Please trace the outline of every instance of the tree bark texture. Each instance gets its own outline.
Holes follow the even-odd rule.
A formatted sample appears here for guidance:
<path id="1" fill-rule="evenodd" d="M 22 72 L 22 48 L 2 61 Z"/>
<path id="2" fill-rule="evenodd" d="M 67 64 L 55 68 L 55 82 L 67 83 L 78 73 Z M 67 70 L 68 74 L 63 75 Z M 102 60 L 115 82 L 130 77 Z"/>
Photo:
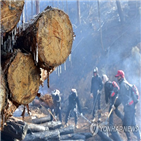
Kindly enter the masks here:
<path id="1" fill-rule="evenodd" d="M 6 91 L 6 85 L 4 75 L 0 66 L 0 113 L 1 113 L 6 103 L 7 94 Z"/>

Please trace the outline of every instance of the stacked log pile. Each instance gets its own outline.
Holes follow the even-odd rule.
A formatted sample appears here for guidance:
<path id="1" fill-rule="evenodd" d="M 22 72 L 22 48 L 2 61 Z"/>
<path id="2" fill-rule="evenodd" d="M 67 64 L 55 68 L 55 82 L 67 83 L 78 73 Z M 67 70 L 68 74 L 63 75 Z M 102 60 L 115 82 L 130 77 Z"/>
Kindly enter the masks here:
<path id="1" fill-rule="evenodd" d="M 44 141 L 48 140 L 49 141 L 58 141 L 63 140 L 61 141 L 67 140 L 65 141 L 69 140 L 69 141 L 71 140 L 84 141 L 88 138 L 92 137 L 92 134 L 90 133 L 75 133 L 75 129 L 74 126 L 63 127 L 61 122 L 59 121 L 48 121 L 49 117 L 48 116 L 46 117 L 47 119 L 45 123 L 45 117 L 43 118 L 35 119 L 31 122 L 35 122 L 33 123 L 35 124 L 27 124 L 29 125 L 28 129 L 28 133 L 25 138 L 24 140 L 27 141 L 38 141 L 36 140 L 40 141 L 40 140 Z M 31 128 L 32 125 L 32 130 L 30 130 Z M 42 127 L 42 130 L 45 130 L 43 131 L 41 131 L 41 130 Z M 38 123 L 39 124 L 36 124 L 34 123 Z M 34 131 L 33 129 L 34 126 Z"/>
<path id="2" fill-rule="evenodd" d="M 40 13 L 33 19 L 28 23 L 24 23 L 18 27 L 17 24 L 19 21 L 23 10 L 24 4 L 24 0 L 18 1 L 17 0 L 11 1 L 7 1 L 5 0 L 1 2 L 1 26 L 2 24 L 1 31 L 1 55 L 2 53 L 1 60 L 1 85 L 0 89 L 2 90 L 0 99 L 1 103 L 0 111 L 2 116 L 2 125 L 11 116 L 18 106 L 23 105 L 27 108 L 29 113 L 28 104 L 35 98 L 38 93 L 39 87 L 41 83 L 43 85 L 44 80 L 48 78 L 48 88 L 49 86 L 49 74 L 54 71 L 54 68 L 60 65 L 65 62 L 71 51 L 73 40 L 74 33 L 73 32 L 72 25 L 67 14 L 60 10 L 54 8 L 48 7 L 41 13 Z M 23 115 L 24 117 L 24 110 Z"/>
<path id="3" fill-rule="evenodd" d="M 1 132 L 1 136 L 2 140 L 7 141 L 14 141 L 15 139 L 19 140 L 23 140 L 25 137 L 27 133 L 28 128 L 28 124 L 22 121 L 15 118 L 10 118 L 6 123 L 6 124 Z"/>
<path id="4" fill-rule="evenodd" d="M 27 123 L 22 121 L 15 118 L 11 118 L 6 122 L 8 123 L 4 126 L 4 130 L 1 132 L 2 138 L 3 141 L 13 141 L 17 139 L 17 140 L 30 141 L 64 141 L 71 140 L 84 141 L 89 138 L 93 136 L 92 135 L 91 133 L 75 133 L 75 129 L 74 126 L 63 127 L 61 122 L 59 121 L 49 121 L 49 117 L 47 115 L 47 117 L 35 119 L 31 122 L 35 122 L 33 123 Z M 45 119 L 45 118 L 47 118 L 46 122 Z M 39 124 L 36 124 L 34 123 L 38 123 Z"/>

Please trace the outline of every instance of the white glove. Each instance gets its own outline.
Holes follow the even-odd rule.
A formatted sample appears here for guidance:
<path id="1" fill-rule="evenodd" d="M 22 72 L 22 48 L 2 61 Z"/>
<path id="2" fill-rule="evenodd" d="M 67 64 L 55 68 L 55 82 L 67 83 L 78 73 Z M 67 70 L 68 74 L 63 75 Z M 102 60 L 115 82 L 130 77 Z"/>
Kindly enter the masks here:
<path id="1" fill-rule="evenodd" d="M 97 90 L 97 94 L 101 93 L 99 92 L 101 91 Z"/>
<path id="2" fill-rule="evenodd" d="M 93 94 L 91 92 L 90 97 L 93 98 Z"/>
<path id="3" fill-rule="evenodd" d="M 83 116 L 83 113 L 82 113 L 79 115 Z"/>
<path id="4" fill-rule="evenodd" d="M 115 110 L 115 106 L 113 104 L 112 106 L 113 110 Z"/>
<path id="5" fill-rule="evenodd" d="M 77 110 L 78 109 L 74 108 L 74 112 L 77 112 Z"/>

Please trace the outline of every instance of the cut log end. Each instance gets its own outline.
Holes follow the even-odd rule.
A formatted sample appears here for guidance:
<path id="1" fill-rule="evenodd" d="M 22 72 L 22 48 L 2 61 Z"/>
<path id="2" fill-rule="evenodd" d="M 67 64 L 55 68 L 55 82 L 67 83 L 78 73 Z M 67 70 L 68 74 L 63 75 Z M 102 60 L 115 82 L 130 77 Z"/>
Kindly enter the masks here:
<path id="1" fill-rule="evenodd" d="M 73 39 L 73 31 L 71 23 L 67 14 L 66 14 L 62 11 L 58 9 L 50 9 L 45 11 L 36 24 L 37 29 L 36 40 L 37 38 L 38 49 L 39 59 L 42 64 L 43 69 L 45 66 L 54 67 L 60 65 L 65 62 L 68 56 L 71 52 L 72 45 Z M 48 67 L 46 68 L 47 70 L 48 68 Z"/>
<path id="2" fill-rule="evenodd" d="M 24 4 L 24 0 L 19 0 L 21 1 L 2 1 L 1 4 L 1 29 L 3 34 L 5 34 L 5 33 L 10 31 L 16 26 L 19 21 L 23 8 Z"/>
<path id="3" fill-rule="evenodd" d="M 16 56 L 15 58 L 11 64 L 8 70 L 8 82 L 12 100 L 19 104 L 27 104 L 31 102 L 36 96 L 37 95 L 40 83 L 40 71 L 35 65 L 31 54 L 24 54 L 19 51 Z"/>

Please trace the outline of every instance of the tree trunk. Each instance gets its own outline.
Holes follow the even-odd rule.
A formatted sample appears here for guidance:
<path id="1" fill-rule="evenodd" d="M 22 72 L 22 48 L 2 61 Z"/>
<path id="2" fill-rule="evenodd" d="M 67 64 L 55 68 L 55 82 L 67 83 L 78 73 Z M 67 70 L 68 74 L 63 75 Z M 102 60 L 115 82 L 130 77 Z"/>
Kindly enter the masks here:
<path id="1" fill-rule="evenodd" d="M 4 75 L 1 69 L 1 66 L 0 68 L 0 114 L 1 114 L 6 103 L 7 94 L 6 91 L 6 85 Z"/>
<path id="2" fill-rule="evenodd" d="M 43 132 L 30 134 L 27 134 L 24 140 L 25 141 L 59 141 L 59 135 L 60 137 L 59 131 L 47 131 Z"/>
<path id="3" fill-rule="evenodd" d="M 15 102 L 19 104 L 27 104 L 31 102 L 32 102 L 36 95 L 37 95 L 40 83 L 40 72 L 39 68 L 35 67 L 37 66 L 35 65 L 31 54 L 24 54 L 20 51 L 17 51 L 17 53 L 14 59 L 10 65 L 8 69 L 7 80 L 8 80 L 8 84 L 11 94 L 11 99 Z"/>
<path id="4" fill-rule="evenodd" d="M 47 127 L 41 126 L 43 125 L 31 124 L 32 123 L 28 124 L 28 133 L 37 132 L 41 132 L 49 130 L 49 128 Z"/>
<path id="5" fill-rule="evenodd" d="M 36 14 L 39 14 L 40 12 L 39 0 L 36 0 Z"/>
<path id="6" fill-rule="evenodd" d="M 34 14 L 33 11 L 33 4 L 34 6 L 33 0 L 31 0 L 31 18 L 32 18 Z"/>
<path id="7" fill-rule="evenodd" d="M 92 133 L 78 133 L 85 136 L 86 138 L 87 139 L 93 137 Z"/>
<path id="8" fill-rule="evenodd" d="M 81 140 L 79 139 L 85 140 L 85 136 L 84 135 L 80 135 L 80 134 L 75 133 L 73 134 L 64 135 L 60 136 L 60 140 Z"/>
<path id="9" fill-rule="evenodd" d="M 49 130 L 54 130 L 61 127 L 62 125 L 63 124 L 59 121 L 50 121 L 52 122 L 47 122 L 40 125 L 42 125 L 49 128 Z"/>
<path id="10" fill-rule="evenodd" d="M 6 106 L 4 110 L 1 112 L 0 117 L 0 131 L 4 129 L 3 128 L 6 122 L 12 115 L 18 107 L 19 105 L 16 103 L 11 102 L 9 99 L 6 101 Z"/>
<path id="11" fill-rule="evenodd" d="M 139 6 L 140 4 L 136 1 L 128 1 L 128 5 L 129 7 L 128 11 L 128 15 L 130 18 L 134 18 L 136 15 L 137 17 L 137 15 L 139 11 Z"/>
<path id="12" fill-rule="evenodd" d="M 119 0 L 116 0 L 116 6 L 117 4 L 118 13 L 122 24 L 124 22 L 124 18 L 123 13 L 120 2 Z"/>
<path id="13" fill-rule="evenodd" d="M 8 53 L 2 50 L 1 51 L 1 59 L 2 69 L 5 67 L 2 67 L 6 65 L 6 61 L 10 59 L 12 57 L 13 53 Z"/>
<path id="14" fill-rule="evenodd" d="M 48 122 L 52 119 L 51 118 L 50 116 L 47 116 L 45 117 L 34 119 L 31 121 L 35 124 L 39 124 Z"/>
<path id="15" fill-rule="evenodd" d="M 65 62 L 68 56 L 71 52 L 72 45 L 73 39 L 73 31 L 71 23 L 67 14 L 66 14 L 62 11 L 58 9 L 54 9 L 50 7 L 47 7 L 44 11 L 37 16 L 27 27 L 21 34 L 21 36 L 17 39 L 17 43 L 15 47 L 16 48 L 20 48 L 27 51 L 31 51 L 32 50 L 34 56 L 34 60 L 39 61 L 39 66 L 44 69 L 49 70 Z"/>
<path id="16" fill-rule="evenodd" d="M 74 133 L 74 128 L 75 130 L 74 126 L 67 126 L 69 127 L 61 128 L 59 129 L 60 135 L 64 135 Z"/>
<path id="17" fill-rule="evenodd" d="M 79 0 L 77 0 L 77 14 L 78 24 L 82 23 L 81 22 L 80 15 L 80 4 Z"/>
<path id="18" fill-rule="evenodd" d="M 3 120 L 2 126 L 3 128 L 3 123 L 4 123 L 8 120 L 6 119 L 10 119 L 8 118 L 12 116 L 12 115 L 18 107 L 19 105 L 18 104 L 13 102 L 8 99 L 7 102 L 7 104 L 2 114 L 2 122 Z"/>
<path id="19" fill-rule="evenodd" d="M 6 122 L 6 126 L 5 124 L 3 131 L 1 133 L 2 139 L 7 139 L 5 138 L 11 137 L 11 141 L 12 139 L 16 139 L 23 140 L 25 137 L 27 132 L 28 126 L 25 122 L 22 121 L 15 118 L 11 118 Z"/>
<path id="20" fill-rule="evenodd" d="M 24 0 L 19 0 L 21 1 L 15 0 L 17 1 L 13 1 L 9 0 L 11 1 L 3 0 L 5 1 L 1 1 L 1 31 L 3 35 L 8 32 L 12 30 L 17 24 L 19 22 L 20 18 L 23 8 L 24 4 Z"/>

